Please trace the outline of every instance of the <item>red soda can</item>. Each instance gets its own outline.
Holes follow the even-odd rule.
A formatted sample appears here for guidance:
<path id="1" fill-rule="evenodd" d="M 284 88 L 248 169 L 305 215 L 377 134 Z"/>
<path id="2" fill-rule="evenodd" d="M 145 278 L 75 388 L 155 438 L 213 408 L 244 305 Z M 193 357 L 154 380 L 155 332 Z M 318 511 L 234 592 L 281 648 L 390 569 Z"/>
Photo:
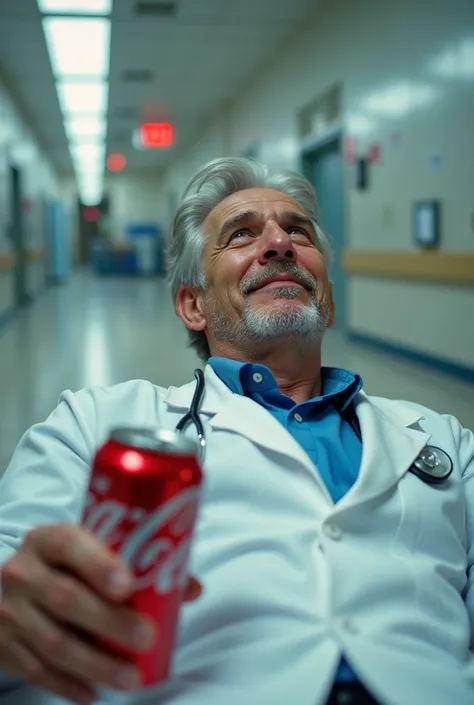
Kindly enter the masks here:
<path id="1" fill-rule="evenodd" d="M 106 444 L 99 449 L 94 460 L 82 523 L 130 566 L 134 577 L 134 591 L 128 605 L 155 623 L 159 637 L 157 644 L 145 653 L 138 653 L 104 641 L 107 647 L 130 659 L 141 673 L 141 686 L 155 685 L 166 679 L 170 673 L 178 623 L 179 612 L 188 578 L 189 553 L 199 505 L 203 476 L 197 460 L 198 444 L 176 432 L 145 429 L 123 428 L 114 430 Z"/>

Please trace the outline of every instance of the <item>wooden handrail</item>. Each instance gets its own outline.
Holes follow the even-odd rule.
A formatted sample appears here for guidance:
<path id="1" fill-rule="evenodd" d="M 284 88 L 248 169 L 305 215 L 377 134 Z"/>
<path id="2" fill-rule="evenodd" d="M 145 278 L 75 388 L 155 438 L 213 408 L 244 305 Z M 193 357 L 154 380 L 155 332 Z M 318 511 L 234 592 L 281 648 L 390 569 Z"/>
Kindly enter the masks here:
<path id="1" fill-rule="evenodd" d="M 345 250 L 342 255 L 342 267 L 348 274 L 355 275 L 427 281 L 444 284 L 467 285 L 474 285 L 474 252 L 461 252 L 457 253 L 437 251 L 415 252 L 360 251 L 352 250 Z"/>
<path id="2" fill-rule="evenodd" d="M 26 251 L 26 260 L 30 262 L 36 262 L 41 261 L 45 258 L 46 252 L 45 248 L 31 248 Z"/>
<path id="3" fill-rule="evenodd" d="M 9 272 L 14 269 L 16 261 L 15 255 L 10 253 L 0 253 L 0 272 Z"/>

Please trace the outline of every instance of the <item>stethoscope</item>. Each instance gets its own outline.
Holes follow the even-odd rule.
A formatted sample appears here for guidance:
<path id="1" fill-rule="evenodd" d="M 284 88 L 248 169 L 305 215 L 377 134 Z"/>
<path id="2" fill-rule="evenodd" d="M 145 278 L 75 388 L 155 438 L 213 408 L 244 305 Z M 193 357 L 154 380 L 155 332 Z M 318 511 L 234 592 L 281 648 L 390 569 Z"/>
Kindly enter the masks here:
<path id="1" fill-rule="evenodd" d="M 452 460 L 446 452 L 438 447 L 427 445 L 420 453 L 408 470 L 428 484 L 435 485 L 444 482 L 453 473 L 453 465 Z M 200 462 L 204 461 L 206 449 L 206 442 L 204 430 L 199 414 L 202 400 L 204 395 L 205 383 L 204 372 L 197 368 L 194 372 L 196 380 L 196 386 L 189 410 L 176 426 L 176 432 L 182 432 L 191 422 L 195 426 L 199 443 L 199 454 Z M 343 415 L 348 422 L 360 441 L 362 441 L 361 431 L 359 421 L 353 404 L 349 404 Z"/>

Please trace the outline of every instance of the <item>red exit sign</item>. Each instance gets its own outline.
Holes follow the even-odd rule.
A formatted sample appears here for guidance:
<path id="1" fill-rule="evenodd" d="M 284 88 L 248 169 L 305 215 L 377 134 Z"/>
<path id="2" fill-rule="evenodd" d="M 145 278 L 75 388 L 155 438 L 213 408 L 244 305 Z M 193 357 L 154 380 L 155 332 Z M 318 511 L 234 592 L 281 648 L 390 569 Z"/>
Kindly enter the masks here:
<path id="1" fill-rule="evenodd" d="M 159 149 L 171 147 L 173 145 L 175 138 L 174 126 L 170 123 L 164 122 L 149 122 L 141 125 L 140 132 L 140 143 L 142 147 L 152 149 Z"/>

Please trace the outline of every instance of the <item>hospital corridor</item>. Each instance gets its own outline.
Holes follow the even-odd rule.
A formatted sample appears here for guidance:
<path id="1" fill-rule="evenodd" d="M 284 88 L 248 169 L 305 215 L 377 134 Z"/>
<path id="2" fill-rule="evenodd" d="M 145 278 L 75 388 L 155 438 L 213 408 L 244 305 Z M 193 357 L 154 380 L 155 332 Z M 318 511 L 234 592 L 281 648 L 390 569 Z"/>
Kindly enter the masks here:
<path id="1" fill-rule="evenodd" d="M 474 0 L 0 0 L 0 705 L 474 705 Z"/>

